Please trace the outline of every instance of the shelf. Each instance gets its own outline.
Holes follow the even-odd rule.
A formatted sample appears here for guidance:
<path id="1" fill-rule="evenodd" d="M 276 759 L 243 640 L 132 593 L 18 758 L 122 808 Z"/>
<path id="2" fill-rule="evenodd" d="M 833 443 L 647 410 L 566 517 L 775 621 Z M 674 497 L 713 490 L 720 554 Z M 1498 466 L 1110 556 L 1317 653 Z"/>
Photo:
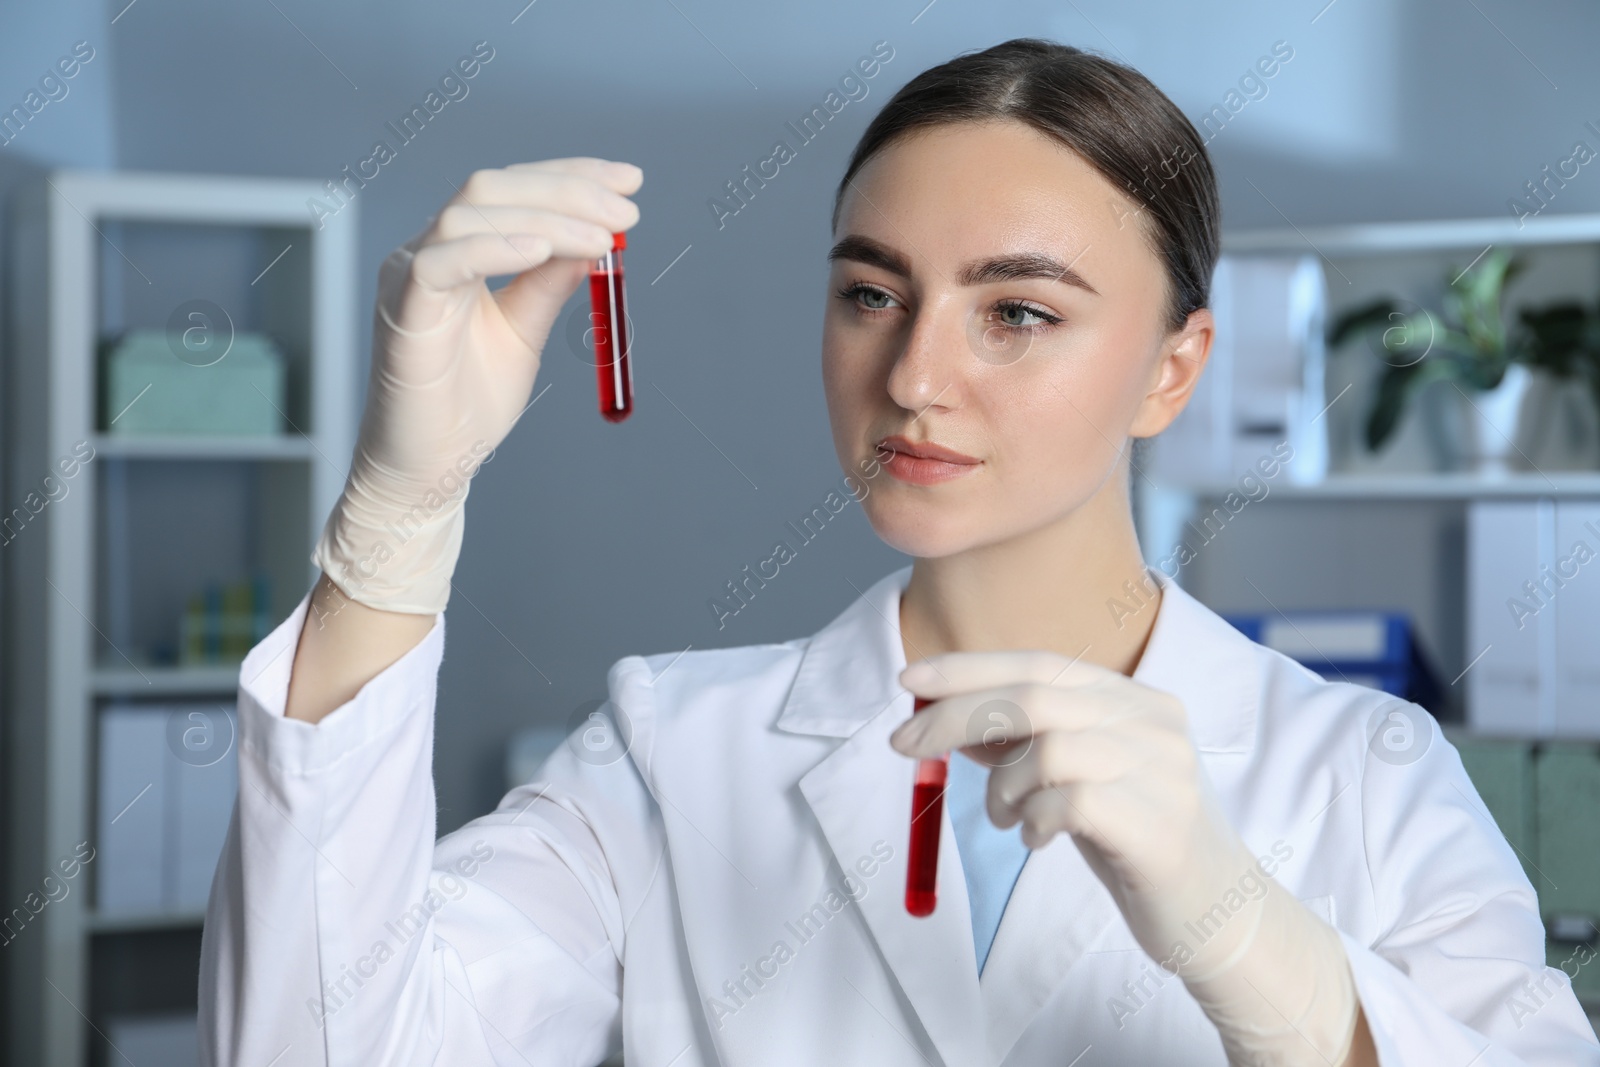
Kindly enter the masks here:
<path id="1" fill-rule="evenodd" d="M 90 931 L 97 934 L 103 934 L 192 929 L 203 925 L 205 912 L 188 912 L 146 915 L 107 915 L 90 912 L 85 921 Z"/>
<path id="2" fill-rule="evenodd" d="M 91 690 L 97 695 L 150 695 L 231 694 L 238 689 L 240 668 L 237 663 L 197 666 L 168 666 L 140 665 L 136 667 L 123 663 L 120 667 L 109 664 L 91 671 Z"/>
<path id="3" fill-rule="evenodd" d="M 1270 482 L 1270 494 L 1264 499 L 1331 500 L 1469 500 L 1491 498 L 1565 498 L 1600 497 L 1600 471 L 1562 471 L 1544 475 L 1524 471 L 1493 479 L 1466 473 L 1430 473 L 1334 476 L 1320 483 L 1298 484 L 1282 482 Z M 1235 484 L 1197 486 L 1158 486 L 1157 491 L 1186 493 L 1212 499 L 1240 489 Z"/>
<path id="4" fill-rule="evenodd" d="M 109 457 L 196 460 L 233 460 L 244 459 L 285 460 L 308 459 L 317 455 L 312 441 L 304 436 L 289 434 L 274 437 L 185 436 L 124 436 L 101 434 L 95 437 L 94 444 L 97 454 Z"/>

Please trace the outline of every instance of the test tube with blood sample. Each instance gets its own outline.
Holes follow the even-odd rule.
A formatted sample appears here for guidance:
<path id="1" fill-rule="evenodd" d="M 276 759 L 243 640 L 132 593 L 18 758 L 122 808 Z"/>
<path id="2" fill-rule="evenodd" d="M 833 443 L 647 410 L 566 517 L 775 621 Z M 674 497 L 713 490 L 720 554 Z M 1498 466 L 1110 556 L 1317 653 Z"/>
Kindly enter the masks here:
<path id="1" fill-rule="evenodd" d="M 917 761 L 913 791 L 905 902 L 907 913 L 923 918 L 932 914 L 936 907 L 938 855 L 943 802 L 948 768 L 948 756 Z M 914 713 L 921 711 L 933 701 L 915 697 Z"/>
<path id="2" fill-rule="evenodd" d="M 633 383 L 631 369 L 631 332 L 626 307 L 622 253 L 626 246 L 625 233 L 614 233 L 612 249 L 594 263 L 590 270 L 591 319 L 596 361 L 599 409 L 606 420 L 617 424 L 627 418 L 633 411 Z"/>

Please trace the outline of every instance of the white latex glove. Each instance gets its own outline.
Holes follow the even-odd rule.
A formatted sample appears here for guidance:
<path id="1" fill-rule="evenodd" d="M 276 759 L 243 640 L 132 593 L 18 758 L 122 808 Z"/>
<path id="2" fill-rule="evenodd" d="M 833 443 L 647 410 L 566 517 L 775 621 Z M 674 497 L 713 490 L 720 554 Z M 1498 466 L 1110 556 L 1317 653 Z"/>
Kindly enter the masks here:
<path id="1" fill-rule="evenodd" d="M 426 229 L 388 257 L 380 270 L 368 395 L 346 487 L 311 558 L 346 595 L 373 608 L 430 615 L 444 609 L 461 541 L 468 481 L 527 407 L 544 343 L 562 306 L 586 276 L 589 264 L 611 248 L 613 232 L 625 231 L 638 221 L 638 210 L 627 197 L 641 186 L 643 172 L 631 164 L 574 157 L 474 172 Z M 518 276 L 495 293 L 486 279 L 507 274 Z"/>
<path id="2" fill-rule="evenodd" d="M 1351 1050 L 1360 1007 L 1339 934 L 1259 869 L 1258 862 L 1223 816 L 1186 730 L 1186 712 L 1179 700 L 1111 670 L 1044 652 L 949 653 L 908 666 L 900 679 L 917 696 L 936 700 L 898 729 L 891 739 L 895 749 L 911 757 L 933 757 L 956 748 L 991 766 L 987 797 L 988 816 L 1001 829 L 1021 822 L 1023 841 L 1036 849 L 1064 830 L 1111 893 L 1140 946 L 1165 969 L 1177 973 L 1220 1032 L 1231 1064 L 1339 1066 Z M 1227 916 L 1202 946 L 1188 925 L 1208 915 Z"/>

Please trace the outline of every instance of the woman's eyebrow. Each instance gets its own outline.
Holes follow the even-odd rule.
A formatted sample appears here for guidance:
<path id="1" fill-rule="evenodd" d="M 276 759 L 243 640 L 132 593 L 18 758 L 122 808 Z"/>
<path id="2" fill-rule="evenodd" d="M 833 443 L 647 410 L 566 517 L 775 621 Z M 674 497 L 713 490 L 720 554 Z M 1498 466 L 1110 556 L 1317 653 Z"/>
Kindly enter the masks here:
<path id="1" fill-rule="evenodd" d="M 1021 253 L 994 257 L 965 264 L 956 275 L 962 286 L 972 286 L 999 281 L 1036 278 L 1057 280 L 1096 295 L 1098 291 L 1070 265 L 1044 253 Z"/>
<path id="2" fill-rule="evenodd" d="M 975 286 L 1000 281 L 1038 278 L 1056 280 L 1097 295 L 1098 291 L 1070 265 L 1044 253 L 1019 253 L 993 257 L 968 263 L 962 266 L 957 275 L 957 282 L 964 286 Z M 903 278 L 909 278 L 911 273 L 909 260 L 905 256 L 873 239 L 860 235 L 848 235 L 833 246 L 827 257 L 829 261 L 846 259 L 877 267 Z"/>
<path id="3" fill-rule="evenodd" d="M 872 239 L 861 235 L 849 235 L 836 243 L 826 256 L 830 263 L 841 259 L 850 260 L 877 267 L 900 277 L 910 278 L 910 261 L 903 255 Z"/>

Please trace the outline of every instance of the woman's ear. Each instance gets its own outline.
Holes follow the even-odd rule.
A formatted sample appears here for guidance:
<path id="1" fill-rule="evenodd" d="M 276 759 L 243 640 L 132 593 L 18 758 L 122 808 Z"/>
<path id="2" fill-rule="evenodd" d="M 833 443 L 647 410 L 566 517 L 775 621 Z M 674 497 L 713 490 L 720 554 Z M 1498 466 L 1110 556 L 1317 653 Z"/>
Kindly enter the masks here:
<path id="1" fill-rule="evenodd" d="M 1190 313 L 1184 325 L 1163 339 L 1160 359 L 1153 372 L 1151 386 L 1135 413 L 1129 432 L 1135 438 L 1153 437 L 1167 428 L 1186 405 L 1208 360 L 1214 338 L 1214 319 L 1209 309 L 1202 308 Z"/>

